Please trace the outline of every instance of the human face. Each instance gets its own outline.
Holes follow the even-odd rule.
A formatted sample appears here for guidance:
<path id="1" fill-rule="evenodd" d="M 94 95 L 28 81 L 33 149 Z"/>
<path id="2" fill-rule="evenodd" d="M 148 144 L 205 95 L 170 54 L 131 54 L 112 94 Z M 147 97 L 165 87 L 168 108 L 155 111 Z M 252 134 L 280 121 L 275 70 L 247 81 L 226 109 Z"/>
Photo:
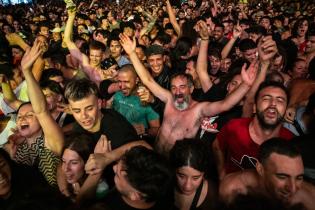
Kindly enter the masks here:
<path id="1" fill-rule="evenodd" d="M 232 63 L 230 58 L 226 58 L 222 60 L 221 59 L 221 64 L 220 68 L 221 66 L 220 70 L 223 72 L 228 72 L 229 69 Z"/>
<path id="2" fill-rule="evenodd" d="M 124 197 L 129 199 L 132 193 L 136 191 L 130 184 L 127 179 L 127 173 L 124 167 L 123 162 L 121 159 L 118 163 L 113 166 L 113 169 L 115 174 L 114 178 L 115 186 L 118 191 Z"/>
<path id="3" fill-rule="evenodd" d="M 215 39 L 215 40 L 219 40 L 223 37 L 224 33 L 224 28 L 220 27 L 215 27 L 213 35 Z"/>
<path id="4" fill-rule="evenodd" d="M 125 27 L 123 33 L 125 35 L 129 37 L 133 37 L 134 35 L 134 30 L 133 29 L 129 27 Z"/>
<path id="5" fill-rule="evenodd" d="M 57 107 L 58 99 L 58 95 L 49 89 L 47 88 L 42 90 L 44 95 L 46 99 L 47 105 L 49 111 L 54 111 Z"/>
<path id="6" fill-rule="evenodd" d="M 157 76 L 163 71 L 164 65 L 164 56 L 161 54 L 157 54 L 155 55 L 150 55 L 148 58 L 148 62 L 152 71 L 153 76 Z"/>
<path id="7" fill-rule="evenodd" d="M 146 59 L 145 53 L 144 52 L 142 48 L 140 47 L 136 47 L 136 50 L 135 50 L 138 57 L 141 61 L 145 61 Z"/>
<path id="8" fill-rule="evenodd" d="M 198 77 L 198 76 L 196 72 L 195 63 L 194 61 L 190 61 L 186 64 L 186 68 L 185 72 L 186 74 L 190 74 L 193 78 L 194 82 Z"/>
<path id="9" fill-rule="evenodd" d="M 304 37 L 308 29 L 308 23 L 306 20 L 302 22 L 299 26 L 297 30 L 297 34 L 301 37 Z"/>
<path id="10" fill-rule="evenodd" d="M 173 80 L 171 82 L 171 92 L 173 96 L 174 100 L 174 104 L 177 109 L 179 110 L 183 110 L 187 109 L 191 100 L 191 94 L 193 90 L 193 87 L 189 87 L 189 85 L 187 79 L 181 76 L 180 76 L 173 78 Z"/>
<path id="11" fill-rule="evenodd" d="M 249 33 L 249 39 L 253 40 L 255 43 L 261 36 L 259 34 L 253 33 Z"/>
<path id="12" fill-rule="evenodd" d="M 256 49 L 252 49 L 246 50 L 243 54 L 244 58 L 246 59 L 251 63 L 256 59 L 257 55 L 257 49 L 255 48 Z"/>
<path id="13" fill-rule="evenodd" d="M 287 98 L 286 94 L 281 88 L 275 87 L 267 87 L 260 91 L 256 104 L 256 108 L 257 118 L 260 125 L 265 129 L 273 129 L 277 127 L 281 122 L 285 113 L 287 105 Z"/>
<path id="14" fill-rule="evenodd" d="M 21 136 L 28 138 L 37 133 L 41 130 L 41 127 L 32 108 L 33 107 L 29 104 L 26 104 L 21 107 L 18 114 L 17 115 L 16 124 L 17 122 L 17 127 Z"/>
<path id="15" fill-rule="evenodd" d="M 228 94 L 230 94 L 236 89 L 237 89 L 242 82 L 242 78 L 240 74 L 237 75 L 236 74 L 230 82 L 229 82 L 227 86 L 227 90 Z"/>
<path id="16" fill-rule="evenodd" d="M 119 87 L 122 93 L 126 96 L 128 96 L 132 94 L 136 87 L 137 79 L 137 78 L 132 72 L 128 71 L 123 71 L 118 73 L 118 79 Z"/>
<path id="17" fill-rule="evenodd" d="M 40 30 L 39 34 L 45 36 L 47 38 L 49 38 L 49 28 L 45 26 L 41 26 L 40 29 Z"/>
<path id="18" fill-rule="evenodd" d="M 111 12 L 109 12 L 107 16 L 108 21 L 110 22 L 114 21 L 114 17 L 113 17 Z"/>
<path id="19" fill-rule="evenodd" d="M 62 169 L 66 176 L 66 179 L 68 183 L 73 184 L 79 182 L 83 177 L 85 173 L 84 168 L 85 165 L 83 160 L 76 151 L 71 150 L 69 149 L 65 149 L 62 158 Z"/>
<path id="20" fill-rule="evenodd" d="M 86 130 L 92 132 L 97 132 L 100 128 L 101 115 L 100 110 L 101 106 L 98 102 L 98 98 L 94 95 L 89 95 L 89 96 L 80 100 L 75 101 L 71 100 L 69 100 L 70 108 L 72 112 L 73 116 L 80 125 L 82 127 Z"/>
<path id="21" fill-rule="evenodd" d="M 54 41 L 58 41 L 61 40 L 61 34 L 58 32 L 53 32 L 52 35 L 52 37 Z"/>
<path id="22" fill-rule="evenodd" d="M 267 191 L 271 192 L 275 196 L 279 199 L 289 204 L 292 199 L 293 199 L 295 194 L 300 190 L 303 180 L 303 175 L 304 169 L 302 160 L 301 156 L 293 157 L 288 157 L 288 156 L 275 153 L 272 153 L 266 162 L 263 166 L 263 180 Z"/>
<path id="23" fill-rule="evenodd" d="M 215 73 L 213 74 L 218 73 L 216 72 L 220 69 L 221 63 L 220 59 L 212 55 L 210 56 L 211 70 L 211 71 Z"/>
<path id="24" fill-rule="evenodd" d="M 46 36 L 41 35 L 37 37 L 38 42 L 40 43 L 40 47 L 43 52 L 49 51 L 48 50 L 48 44 Z"/>
<path id="25" fill-rule="evenodd" d="M 117 59 L 121 56 L 122 50 L 123 50 L 121 45 L 120 45 L 119 41 L 115 40 L 113 40 L 112 42 L 111 40 L 110 47 L 110 53 L 113 58 Z"/>
<path id="26" fill-rule="evenodd" d="M 306 78 L 306 77 L 308 73 L 306 66 L 306 62 L 304 61 L 299 61 L 295 63 L 291 72 L 292 79 L 302 78 Z"/>
<path id="27" fill-rule="evenodd" d="M 280 55 L 276 57 L 271 64 L 270 69 L 272 71 L 281 71 L 283 67 L 283 57 Z"/>
<path id="28" fill-rule="evenodd" d="M 95 67 L 99 67 L 101 62 L 102 58 L 103 55 L 102 50 L 96 49 L 90 49 L 90 52 L 89 57 L 91 66 Z"/>
<path id="29" fill-rule="evenodd" d="M 306 46 L 306 53 L 311 53 L 315 51 L 315 36 L 309 36 L 308 39 Z"/>
<path id="30" fill-rule="evenodd" d="M 271 26 L 270 20 L 266 18 L 262 18 L 264 19 L 261 19 L 260 24 L 262 26 L 267 30 L 269 30 Z"/>
<path id="31" fill-rule="evenodd" d="M 204 175 L 204 173 L 197 170 L 189 166 L 185 166 L 178 168 L 176 171 L 176 175 L 177 185 L 181 193 L 187 195 L 191 195 L 196 192 L 197 188 L 199 187 L 202 182 Z"/>
<path id="32" fill-rule="evenodd" d="M 14 62 L 20 61 L 22 59 L 23 55 L 23 51 L 19 50 L 21 49 L 16 48 L 12 48 L 12 54 Z"/>
<path id="33" fill-rule="evenodd" d="M 11 189 L 11 170 L 9 165 L 6 159 L 1 155 L 0 156 L 0 198 L 4 198 L 5 199 L 10 195 Z"/>

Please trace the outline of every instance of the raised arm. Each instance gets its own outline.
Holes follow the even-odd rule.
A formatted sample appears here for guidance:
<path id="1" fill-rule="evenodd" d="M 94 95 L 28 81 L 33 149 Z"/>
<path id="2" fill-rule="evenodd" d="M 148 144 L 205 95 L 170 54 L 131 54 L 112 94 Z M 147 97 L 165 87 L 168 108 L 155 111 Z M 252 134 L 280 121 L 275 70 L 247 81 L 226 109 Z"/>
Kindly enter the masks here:
<path id="1" fill-rule="evenodd" d="M 259 65 L 258 74 L 256 79 L 251 88 L 246 96 L 246 98 L 243 107 L 243 112 L 242 117 L 251 117 L 253 113 L 254 97 L 261 83 L 265 80 L 270 63 L 273 58 L 277 52 L 277 48 L 275 40 L 274 42 L 271 35 L 260 39 L 258 45 L 259 61 Z"/>
<path id="2" fill-rule="evenodd" d="M 235 27 L 234 25 L 233 34 L 231 38 L 227 44 L 226 44 L 221 52 L 221 55 L 222 59 L 225 59 L 229 54 L 237 39 L 238 38 L 239 38 L 242 33 L 243 30 L 242 29 L 239 25 L 239 22 Z"/>
<path id="3" fill-rule="evenodd" d="M 1 84 L 3 96 L 3 98 L 6 104 L 10 106 L 13 110 L 17 110 L 22 103 L 22 101 L 18 100 L 15 94 L 12 89 L 10 84 L 5 75 L 1 75 Z"/>
<path id="4" fill-rule="evenodd" d="M 223 100 L 216 102 L 211 103 L 211 102 L 206 103 L 202 103 L 201 117 L 209 116 L 213 116 L 222 112 L 227 111 L 237 104 L 246 94 L 249 90 L 255 80 L 258 66 L 258 62 L 255 62 L 250 65 L 248 69 L 246 71 L 246 67 L 245 63 L 242 69 L 242 73 L 241 71 L 242 79 L 243 81 L 239 87 L 230 94 Z"/>
<path id="5" fill-rule="evenodd" d="M 156 82 L 155 81 L 149 72 L 145 67 L 137 56 L 136 51 L 135 53 L 136 46 L 135 37 L 133 41 L 127 36 L 120 34 L 120 42 L 126 53 L 128 54 L 131 61 L 138 75 L 145 86 L 148 87 L 151 92 L 162 101 L 165 103 L 172 97 L 170 92 L 167 90 L 163 88 Z"/>
<path id="6" fill-rule="evenodd" d="M 23 71 L 28 88 L 28 94 L 34 111 L 41 126 L 45 136 L 45 146 L 56 154 L 60 156 L 62 151 L 64 141 L 64 137 L 61 129 L 52 117 L 47 107 L 46 100 L 40 88 L 31 71 L 31 67 L 35 61 L 41 54 L 40 45 L 36 39 L 33 46 L 30 50 L 27 50 L 21 61 L 22 71 Z"/>
<path id="7" fill-rule="evenodd" d="M 11 34 L 6 35 L 6 39 L 7 39 L 10 45 L 16 45 L 20 46 L 25 52 L 29 47 L 30 49 L 30 47 L 19 35 L 15 33 L 11 33 Z"/>
<path id="8" fill-rule="evenodd" d="M 170 22 L 172 25 L 178 36 L 181 36 L 181 28 L 176 19 L 176 17 L 174 13 L 173 9 L 169 1 L 170 0 L 166 0 L 166 6 L 167 12 L 169 16 L 170 20 Z"/>
<path id="9" fill-rule="evenodd" d="M 212 86 L 213 84 L 207 71 L 208 65 L 208 58 L 207 58 L 209 39 L 209 34 L 208 30 L 207 25 L 204 21 L 199 21 L 196 26 L 196 31 L 199 32 L 201 39 L 200 47 L 197 62 L 196 69 L 203 91 L 203 92 L 207 92 Z"/>

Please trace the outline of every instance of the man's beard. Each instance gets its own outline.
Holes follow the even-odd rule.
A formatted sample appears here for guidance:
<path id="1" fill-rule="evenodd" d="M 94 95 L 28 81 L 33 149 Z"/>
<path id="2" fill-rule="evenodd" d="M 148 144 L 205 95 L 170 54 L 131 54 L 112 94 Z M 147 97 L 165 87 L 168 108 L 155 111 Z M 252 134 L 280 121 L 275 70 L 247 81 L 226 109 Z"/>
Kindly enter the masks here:
<path id="1" fill-rule="evenodd" d="M 174 98 L 174 104 L 177 109 L 181 111 L 187 109 L 189 105 L 189 97 L 187 96 L 182 95 L 184 94 L 177 94 L 179 95 L 175 95 Z M 177 100 L 179 98 L 183 98 L 183 102 L 182 103 L 178 103 Z"/>
<path id="2" fill-rule="evenodd" d="M 275 122 L 271 123 L 266 122 L 264 114 L 268 109 L 268 108 L 263 111 L 258 111 L 257 114 L 257 118 L 259 123 L 263 129 L 270 130 L 274 130 L 283 120 L 283 116 L 280 115 L 278 111 L 278 110 L 275 109 L 275 110 L 277 114 L 277 120 Z"/>

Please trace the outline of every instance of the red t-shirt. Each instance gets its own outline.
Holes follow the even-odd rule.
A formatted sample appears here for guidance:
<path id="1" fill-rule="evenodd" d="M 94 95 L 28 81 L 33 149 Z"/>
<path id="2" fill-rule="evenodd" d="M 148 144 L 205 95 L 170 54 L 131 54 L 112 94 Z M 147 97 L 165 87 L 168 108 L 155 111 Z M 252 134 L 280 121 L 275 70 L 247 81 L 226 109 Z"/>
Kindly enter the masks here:
<path id="1" fill-rule="evenodd" d="M 251 138 L 249 132 L 249 125 L 253 118 L 240 118 L 231 120 L 223 127 L 217 137 L 221 151 L 225 154 L 225 161 L 224 165 L 226 173 L 229 173 L 239 171 L 243 169 L 254 168 L 256 163 L 259 149 L 259 145 L 254 142 Z M 281 127 L 279 137 L 289 140 L 292 139 L 293 135 L 290 131 L 283 127 Z"/>

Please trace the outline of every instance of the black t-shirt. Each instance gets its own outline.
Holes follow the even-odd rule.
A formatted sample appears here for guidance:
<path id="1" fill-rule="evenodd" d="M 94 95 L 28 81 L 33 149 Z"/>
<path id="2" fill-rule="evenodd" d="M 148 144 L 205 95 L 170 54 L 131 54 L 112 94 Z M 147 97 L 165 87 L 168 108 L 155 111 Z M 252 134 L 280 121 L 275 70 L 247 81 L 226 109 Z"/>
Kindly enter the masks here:
<path id="1" fill-rule="evenodd" d="M 136 131 L 132 125 L 120 114 L 114 110 L 112 109 L 102 109 L 103 116 L 101 120 L 100 130 L 99 131 L 94 133 L 88 132 L 89 134 L 95 142 L 95 144 L 96 144 L 102 134 L 105 134 L 108 140 L 112 141 L 111 142 L 112 149 L 115 149 L 125 144 L 138 139 Z M 78 124 L 76 124 L 78 128 L 75 128 L 75 131 L 83 132 L 87 132 Z"/>
<path id="2" fill-rule="evenodd" d="M 105 197 L 104 201 L 103 201 L 106 207 L 105 209 L 116 210 L 139 210 L 126 204 L 122 198 L 120 193 L 116 190 L 118 189 L 114 189 Z M 163 206 L 161 202 L 156 202 L 156 204 L 152 207 L 145 210 L 159 210 L 164 209 L 162 210 L 173 209 L 172 206 L 173 205 L 167 205 L 163 204 Z"/>

